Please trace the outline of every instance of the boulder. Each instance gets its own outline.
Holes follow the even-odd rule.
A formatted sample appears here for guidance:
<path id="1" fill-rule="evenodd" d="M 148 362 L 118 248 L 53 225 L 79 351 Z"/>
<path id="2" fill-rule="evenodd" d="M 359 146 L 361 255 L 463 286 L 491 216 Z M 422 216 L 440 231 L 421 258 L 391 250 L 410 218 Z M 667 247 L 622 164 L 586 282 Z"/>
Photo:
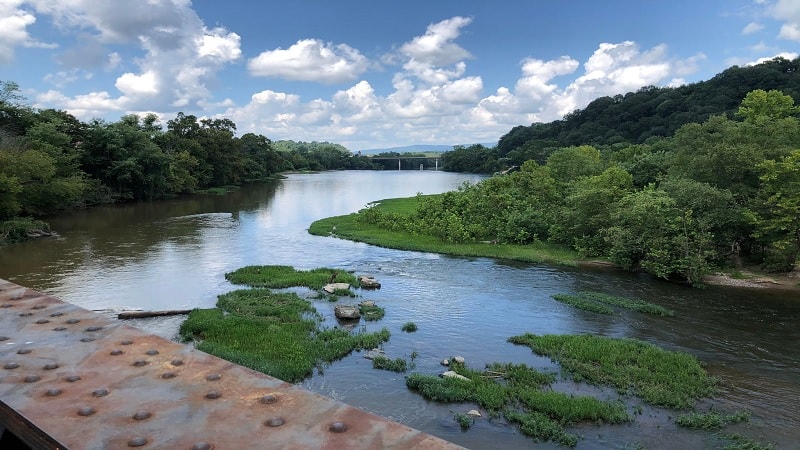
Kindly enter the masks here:
<path id="1" fill-rule="evenodd" d="M 373 359 L 378 356 L 384 356 L 384 351 L 377 348 L 365 352 L 364 357 L 364 358 L 372 360 Z"/>
<path id="2" fill-rule="evenodd" d="M 444 366 L 448 366 L 450 365 L 450 361 L 447 359 L 445 359 L 441 361 L 441 365 Z"/>
<path id="3" fill-rule="evenodd" d="M 332 294 L 337 290 L 346 290 L 350 288 L 350 284 L 348 283 L 329 283 L 324 286 L 323 289 L 326 293 Z"/>
<path id="4" fill-rule="evenodd" d="M 463 376 L 459 374 L 454 371 L 447 371 L 441 374 L 440 373 L 440 377 L 445 378 L 453 378 L 470 381 L 468 378 Z"/>
<path id="5" fill-rule="evenodd" d="M 335 316 L 339 319 L 352 320 L 360 319 L 361 314 L 358 307 L 351 305 L 336 305 L 334 309 Z"/>
<path id="6" fill-rule="evenodd" d="M 481 413 L 478 411 L 474 409 L 467 412 L 466 415 L 476 417 L 482 417 Z"/>
<path id="7" fill-rule="evenodd" d="M 381 283 L 377 282 L 373 276 L 367 275 L 362 275 L 357 277 L 360 284 L 361 288 L 366 289 L 381 289 Z"/>
<path id="8" fill-rule="evenodd" d="M 465 362 L 465 358 L 461 356 L 455 356 L 452 361 L 458 364 L 464 364 Z"/>
<path id="9" fill-rule="evenodd" d="M 376 305 L 374 301 L 368 300 L 364 300 L 359 303 L 359 306 L 364 307 L 375 307 Z"/>

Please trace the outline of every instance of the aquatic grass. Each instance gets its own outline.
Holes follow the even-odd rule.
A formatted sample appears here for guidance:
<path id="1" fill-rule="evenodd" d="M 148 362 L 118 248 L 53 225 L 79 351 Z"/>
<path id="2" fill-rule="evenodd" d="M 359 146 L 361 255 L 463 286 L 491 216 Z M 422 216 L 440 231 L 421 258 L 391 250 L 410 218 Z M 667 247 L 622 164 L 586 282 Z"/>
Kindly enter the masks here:
<path id="1" fill-rule="evenodd" d="M 407 371 L 408 367 L 408 362 L 403 358 L 391 359 L 385 356 L 378 355 L 373 360 L 373 368 L 378 369 L 391 371 L 401 373 Z"/>
<path id="2" fill-rule="evenodd" d="M 503 415 L 509 422 L 518 424 L 523 433 L 538 440 L 551 441 L 570 446 L 577 445 L 578 437 L 567 432 L 563 427 L 585 421 L 604 423 L 620 423 L 632 420 L 621 402 L 606 402 L 591 397 L 570 395 L 542 389 L 550 385 L 556 379 L 553 373 L 542 373 L 523 364 L 492 363 L 487 365 L 485 371 L 477 371 L 460 364 L 449 367 L 468 379 L 447 378 L 415 373 L 406 377 L 406 384 L 408 388 L 417 392 L 428 400 L 449 403 L 474 403 L 486 409 L 490 415 Z"/>
<path id="3" fill-rule="evenodd" d="M 199 349 L 235 363 L 243 365 L 289 382 L 297 382 L 313 373 L 314 368 L 321 369 L 327 364 L 346 356 L 355 350 L 374 348 L 389 339 L 391 333 L 385 328 L 378 332 L 354 332 L 340 328 L 321 328 L 322 318 L 309 302 L 292 293 L 277 293 L 261 288 L 235 290 L 219 296 L 216 308 L 193 310 L 180 327 L 180 334 L 184 340 L 195 340 Z"/>
<path id="4" fill-rule="evenodd" d="M 459 413 L 454 413 L 454 417 L 456 421 L 459 425 L 462 430 L 468 430 L 473 424 L 473 418 L 465 414 Z"/>
<path id="5" fill-rule="evenodd" d="M 717 379 L 709 376 L 694 357 L 685 353 L 667 351 L 639 340 L 612 338 L 589 335 L 535 335 L 528 333 L 509 338 L 509 342 L 530 347 L 535 353 L 547 356 L 556 361 L 578 381 L 585 380 L 592 384 L 612 386 L 622 393 L 633 393 L 652 405 L 678 409 L 691 407 L 697 399 L 713 395 Z"/>
<path id="6" fill-rule="evenodd" d="M 704 413 L 699 413 L 695 412 L 679 415 L 674 422 L 679 426 L 692 429 L 715 430 L 721 429 L 727 425 L 737 423 L 749 421 L 750 414 L 746 411 L 742 411 L 731 414 L 728 414 L 717 411 L 711 411 Z"/>
<path id="7" fill-rule="evenodd" d="M 353 286 L 358 286 L 358 282 L 355 276 L 342 270 L 327 268 L 318 268 L 310 270 L 298 270 L 290 266 L 276 265 L 263 265 L 259 266 L 247 266 L 225 274 L 225 278 L 232 283 L 255 287 L 271 288 L 306 287 L 313 289 L 320 289 L 328 283 L 337 282 L 348 283 Z"/>
<path id="8" fill-rule="evenodd" d="M 740 434 L 722 434 L 721 437 L 730 442 L 722 448 L 725 450 L 772 450 L 776 449 L 776 445 L 771 443 L 765 444 L 760 443 Z"/>
<path id="9" fill-rule="evenodd" d="M 409 333 L 417 331 L 417 325 L 413 322 L 407 322 L 402 325 L 401 330 L 405 332 Z"/>
<path id="10" fill-rule="evenodd" d="M 375 321 L 383 319 L 385 315 L 385 309 L 376 305 L 359 305 L 359 310 L 363 318 L 367 321 Z"/>
<path id="11" fill-rule="evenodd" d="M 621 297 L 590 291 L 581 291 L 578 295 L 585 299 L 588 299 L 611 305 L 618 306 L 627 309 L 639 312 L 663 316 L 673 316 L 675 312 L 656 304 L 637 299 L 633 300 Z"/>
<path id="12" fill-rule="evenodd" d="M 597 303 L 597 302 L 573 295 L 563 294 L 553 294 L 552 298 L 560 302 L 579 309 L 596 313 L 609 315 L 613 313 L 612 309 L 606 306 Z"/>

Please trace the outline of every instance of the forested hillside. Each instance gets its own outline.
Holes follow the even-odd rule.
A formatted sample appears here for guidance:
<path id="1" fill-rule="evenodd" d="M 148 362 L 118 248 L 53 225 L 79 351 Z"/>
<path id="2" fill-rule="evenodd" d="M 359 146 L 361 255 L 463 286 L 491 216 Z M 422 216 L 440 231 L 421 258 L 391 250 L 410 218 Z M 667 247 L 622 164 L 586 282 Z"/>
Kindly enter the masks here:
<path id="1" fill-rule="evenodd" d="M 746 93 L 757 89 L 778 90 L 800 103 L 800 58 L 792 60 L 777 58 L 757 65 L 746 67 L 733 66 L 709 80 L 673 88 L 644 87 L 635 92 L 596 99 L 583 110 L 577 110 L 556 121 L 517 126 L 501 137 L 496 148 L 491 149 L 480 145 L 457 148 L 445 155 L 445 170 L 491 173 L 533 159 L 542 165 L 552 152 L 561 147 L 584 145 L 592 145 L 604 151 L 611 151 L 621 145 L 651 143 L 656 139 L 671 136 L 683 125 L 703 122 L 713 115 L 723 115 L 731 119 Z"/>

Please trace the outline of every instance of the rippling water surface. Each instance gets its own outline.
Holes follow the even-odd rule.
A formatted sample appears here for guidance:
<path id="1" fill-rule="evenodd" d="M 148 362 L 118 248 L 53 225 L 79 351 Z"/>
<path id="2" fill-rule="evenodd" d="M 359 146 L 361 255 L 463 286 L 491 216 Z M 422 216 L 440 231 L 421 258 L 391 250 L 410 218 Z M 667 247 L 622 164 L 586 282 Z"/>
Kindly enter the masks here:
<path id="1" fill-rule="evenodd" d="M 644 276 L 606 270 L 567 269 L 478 258 L 456 258 L 432 254 L 390 250 L 333 238 L 310 236 L 305 229 L 316 219 L 354 212 L 373 200 L 442 192 L 480 177 L 438 172 L 334 172 L 293 176 L 273 184 L 249 187 L 222 197 L 212 196 L 93 209 L 50 220 L 61 237 L 14 245 L 0 250 L 0 277 L 49 293 L 88 309 L 113 312 L 125 309 L 177 309 L 214 306 L 217 295 L 232 289 L 222 275 L 239 267 L 254 264 L 285 264 L 306 269 L 329 266 L 375 275 L 384 287 L 362 295 L 387 309 L 384 320 L 366 325 L 369 330 L 387 327 L 393 335 L 383 349 L 393 359 L 417 352 L 416 372 L 441 373 L 440 360 L 462 354 L 470 366 L 480 368 L 490 361 L 524 363 L 542 369 L 557 370 L 552 362 L 505 341 L 510 336 L 525 333 L 589 333 L 641 339 L 669 349 L 692 352 L 722 384 L 720 395 L 699 405 L 731 412 L 746 409 L 752 413 L 751 422 L 727 428 L 725 433 L 739 433 L 779 448 L 800 448 L 800 295 L 796 293 L 719 288 L 693 289 L 661 282 Z M 406 390 L 403 375 L 372 369 L 371 363 L 356 352 L 303 382 L 302 386 L 471 448 L 557 448 L 551 444 L 538 444 L 498 420 L 480 420 L 469 430 L 463 433 L 453 419 L 453 412 L 464 412 L 473 406 L 433 404 Z M 580 425 L 573 430 L 583 437 L 577 448 L 720 448 L 723 443 L 714 433 L 685 431 L 672 424 L 676 412 L 644 407 L 633 424 L 616 426 Z M 576 310 L 552 300 L 552 294 L 591 290 L 651 301 L 676 311 L 675 317 L 661 318 L 631 312 L 606 316 Z M 136 326 L 173 338 L 181 317 L 135 321 Z M 554 386 L 560 390 L 615 399 L 615 392 L 562 380 Z M 323 301 L 315 306 L 333 326 L 332 304 Z M 411 320 L 419 326 L 416 333 L 400 332 L 401 325 Z"/>

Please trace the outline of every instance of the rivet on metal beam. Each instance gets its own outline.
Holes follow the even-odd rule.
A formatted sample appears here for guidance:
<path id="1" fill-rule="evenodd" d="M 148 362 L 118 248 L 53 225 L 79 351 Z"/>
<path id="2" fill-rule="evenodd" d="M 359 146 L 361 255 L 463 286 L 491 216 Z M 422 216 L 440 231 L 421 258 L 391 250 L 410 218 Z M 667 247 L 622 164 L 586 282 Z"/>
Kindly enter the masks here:
<path id="1" fill-rule="evenodd" d="M 169 379 L 174 378 L 178 375 L 174 372 L 166 372 L 161 375 L 162 380 L 163 379 Z"/>
<path id="2" fill-rule="evenodd" d="M 31 353 L 31 350 L 26 348 L 24 348 L 17 351 L 17 354 L 21 354 L 22 355 Z"/>
<path id="3" fill-rule="evenodd" d="M 9 337 L 5 336 L 0 336 L 0 341 L 5 341 L 10 339 Z"/>
<path id="4" fill-rule="evenodd" d="M 152 415 L 150 412 L 146 411 L 138 411 L 133 415 L 133 419 L 138 421 L 140 420 L 144 420 L 149 419 Z"/>
<path id="5" fill-rule="evenodd" d="M 50 317 L 60 317 L 64 315 L 64 313 L 62 312 L 56 312 L 51 314 L 50 313 Z"/>
<path id="6" fill-rule="evenodd" d="M 136 367 L 140 367 L 144 366 L 148 364 L 148 361 L 144 360 L 137 360 L 133 362 L 132 365 Z"/>
<path id="7" fill-rule="evenodd" d="M 108 395 L 109 393 L 109 391 L 105 389 L 97 389 L 92 392 L 92 396 L 95 397 L 103 397 Z"/>
<path id="8" fill-rule="evenodd" d="M 70 382 L 75 382 L 81 380 L 81 377 L 78 375 L 70 375 L 66 377 L 65 376 L 65 381 Z"/>
<path id="9" fill-rule="evenodd" d="M 88 407 L 81 407 L 78 411 L 78 415 L 83 416 L 88 416 L 93 415 L 96 411 L 94 408 L 90 407 L 86 406 Z"/>
<path id="10" fill-rule="evenodd" d="M 118 343 L 121 345 L 129 345 L 133 344 L 133 341 L 131 340 L 123 340 Z"/>
<path id="11" fill-rule="evenodd" d="M 93 332 L 101 330 L 103 328 L 100 326 L 90 326 L 85 329 L 85 331 L 89 332 Z"/>
<path id="12" fill-rule="evenodd" d="M 41 378 L 40 376 L 36 375 L 29 375 L 24 378 L 24 382 L 29 383 L 31 383 L 39 381 Z"/>
<path id="13" fill-rule="evenodd" d="M 53 329 L 55 331 L 63 331 L 67 329 L 66 327 L 60 326 Z"/>
<path id="14" fill-rule="evenodd" d="M 76 319 L 72 318 L 74 319 L 69 319 L 65 322 L 68 324 L 75 324 L 80 322 L 80 319 Z"/>
<path id="15" fill-rule="evenodd" d="M 40 319 L 35 322 L 37 324 L 45 324 L 50 322 L 50 320 L 46 319 Z"/>
<path id="16" fill-rule="evenodd" d="M 329 425 L 329 431 L 335 433 L 343 433 L 343 432 L 347 431 L 347 426 L 345 423 L 341 422 L 334 422 Z"/>
<path id="17" fill-rule="evenodd" d="M 33 315 L 33 313 L 29 312 L 19 313 L 20 318 L 21 317 L 28 317 Z"/>
<path id="18" fill-rule="evenodd" d="M 158 350 L 152 349 L 145 351 L 146 356 L 147 355 L 154 356 L 159 354 Z"/>
<path id="19" fill-rule="evenodd" d="M 205 398 L 210 399 L 217 399 L 221 397 L 222 395 L 219 391 L 213 390 L 211 391 L 209 391 L 205 396 Z"/>
<path id="20" fill-rule="evenodd" d="M 269 427 L 278 427 L 282 426 L 285 422 L 285 420 L 281 417 L 273 417 L 265 421 L 265 425 Z"/>
<path id="21" fill-rule="evenodd" d="M 216 374 L 210 374 L 206 376 L 206 380 L 209 381 L 217 381 L 221 379 L 222 377 L 222 375 L 218 374 L 214 373 Z"/>
<path id="22" fill-rule="evenodd" d="M 191 448 L 191 450 L 213 450 L 214 446 L 212 444 L 204 442 L 199 442 L 194 444 Z"/>
<path id="23" fill-rule="evenodd" d="M 83 337 L 85 338 L 81 338 L 80 341 L 85 343 L 94 341 L 95 339 L 91 337 Z"/>
<path id="24" fill-rule="evenodd" d="M 140 447 L 146 445 L 148 442 L 147 438 L 143 437 L 138 437 L 130 439 L 126 444 L 130 447 Z"/>
<path id="25" fill-rule="evenodd" d="M 124 352 L 122 350 L 118 349 L 115 349 L 110 352 L 110 355 L 114 355 L 114 356 L 123 354 Z"/>
<path id="26" fill-rule="evenodd" d="M 52 389 L 48 389 L 45 393 L 46 396 L 57 396 L 61 394 L 62 392 L 62 390 L 58 388 L 50 388 Z"/>
<path id="27" fill-rule="evenodd" d="M 52 370 L 56 369 L 60 367 L 59 364 L 55 363 L 49 363 L 43 366 L 44 371 L 45 370 Z"/>
<path id="28" fill-rule="evenodd" d="M 31 308 L 31 309 L 36 310 L 44 309 L 48 306 L 46 305 L 36 305 Z"/>
<path id="29" fill-rule="evenodd" d="M 261 403 L 267 404 L 271 404 L 275 403 L 279 400 L 278 399 L 277 395 L 273 394 L 267 394 L 263 396 L 260 398 Z"/>
<path id="30" fill-rule="evenodd" d="M 177 359 L 171 361 L 171 365 L 176 366 L 180 366 L 184 364 L 183 360 Z"/>
<path id="31" fill-rule="evenodd" d="M 5 303 L 1 305 L 0 304 L 0 308 L 8 308 L 13 307 L 13 304 Z"/>
<path id="32" fill-rule="evenodd" d="M 7 370 L 11 370 L 16 369 L 20 367 L 18 363 L 15 363 L 11 362 L 13 363 L 8 363 L 3 366 L 3 368 Z"/>

